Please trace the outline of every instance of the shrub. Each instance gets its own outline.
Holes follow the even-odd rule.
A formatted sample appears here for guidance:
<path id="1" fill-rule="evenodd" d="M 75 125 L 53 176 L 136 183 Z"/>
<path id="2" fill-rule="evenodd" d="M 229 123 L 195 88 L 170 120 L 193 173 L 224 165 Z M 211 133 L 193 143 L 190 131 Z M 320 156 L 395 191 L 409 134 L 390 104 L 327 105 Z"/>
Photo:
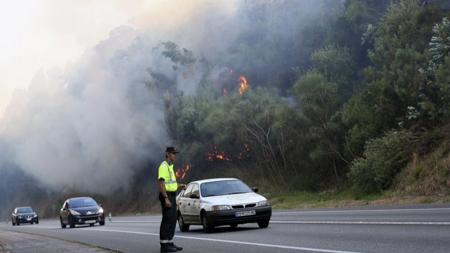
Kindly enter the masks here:
<path id="1" fill-rule="evenodd" d="M 405 167 L 410 156 L 415 146 L 416 141 L 414 135 L 407 131 L 390 131 L 380 138 L 374 139 L 370 141 L 366 144 L 364 153 L 362 157 L 355 159 L 352 163 L 349 174 L 350 179 L 355 189 L 364 193 L 373 193 L 388 189 L 391 185 L 396 174 L 401 171 L 401 169 Z"/>

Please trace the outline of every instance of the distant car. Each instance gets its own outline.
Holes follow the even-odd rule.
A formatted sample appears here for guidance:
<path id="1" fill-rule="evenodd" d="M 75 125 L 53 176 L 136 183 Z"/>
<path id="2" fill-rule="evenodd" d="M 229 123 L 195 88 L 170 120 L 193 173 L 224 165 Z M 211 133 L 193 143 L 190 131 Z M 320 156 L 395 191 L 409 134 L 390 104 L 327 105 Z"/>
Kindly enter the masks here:
<path id="1" fill-rule="evenodd" d="M 272 209 L 266 198 L 256 193 L 257 189 L 252 189 L 240 180 L 233 178 L 219 178 L 196 181 L 189 183 L 184 191 L 177 196 L 178 214 L 178 221 L 179 227 L 182 232 L 187 232 L 190 225 L 202 225 L 205 232 L 212 232 L 215 226 L 225 225 L 229 225 L 234 228 L 239 224 L 250 223 L 257 223 L 260 228 L 264 228 L 268 227 L 272 212 Z"/>
<path id="2" fill-rule="evenodd" d="M 62 228 L 66 228 L 67 224 L 71 228 L 75 228 L 75 225 L 86 224 L 93 226 L 97 223 L 102 226 L 105 224 L 105 217 L 103 208 L 91 197 L 79 197 L 75 198 L 71 198 L 66 200 L 63 205 L 60 211 L 60 223 Z"/>
<path id="3" fill-rule="evenodd" d="M 11 215 L 11 219 L 12 223 L 13 226 L 17 225 L 18 226 L 22 223 L 29 223 L 33 224 L 34 223 L 38 224 L 39 222 L 39 218 L 37 213 L 30 207 L 16 207 Z"/>

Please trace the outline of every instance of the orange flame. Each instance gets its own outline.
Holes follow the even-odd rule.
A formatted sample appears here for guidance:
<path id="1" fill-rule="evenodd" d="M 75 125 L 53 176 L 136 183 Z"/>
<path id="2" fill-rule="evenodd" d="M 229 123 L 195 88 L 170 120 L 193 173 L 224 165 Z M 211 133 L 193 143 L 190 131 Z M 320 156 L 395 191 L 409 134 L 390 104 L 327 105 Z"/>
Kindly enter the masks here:
<path id="1" fill-rule="evenodd" d="M 231 161 L 242 160 L 250 158 L 250 154 L 251 148 L 249 144 L 246 143 L 245 142 L 239 151 L 239 153 L 232 155 L 228 155 L 224 152 L 218 149 L 219 148 L 215 145 L 211 145 L 212 149 L 211 151 L 206 152 L 206 160 L 211 161 L 209 162 L 220 161 Z"/>
<path id="2" fill-rule="evenodd" d="M 206 153 L 206 159 L 211 162 L 217 160 L 227 161 L 231 161 L 231 160 L 224 152 L 217 150 L 217 146 L 214 146 L 214 150 Z"/>
<path id="3" fill-rule="evenodd" d="M 246 92 L 249 88 L 248 82 L 245 76 L 240 76 L 239 79 L 240 84 L 238 85 L 240 86 L 239 89 L 239 94 L 242 95 Z"/>
<path id="4" fill-rule="evenodd" d="M 177 169 L 175 173 L 177 179 L 180 180 L 184 179 L 190 170 L 191 168 L 192 167 L 188 164 L 185 165 L 181 168 Z"/>

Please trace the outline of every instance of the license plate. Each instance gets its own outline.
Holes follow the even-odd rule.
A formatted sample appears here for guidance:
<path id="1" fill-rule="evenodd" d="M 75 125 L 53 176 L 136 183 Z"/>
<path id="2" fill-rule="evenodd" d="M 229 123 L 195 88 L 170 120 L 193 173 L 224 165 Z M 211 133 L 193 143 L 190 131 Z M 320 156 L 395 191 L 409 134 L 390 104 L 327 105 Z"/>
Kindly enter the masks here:
<path id="1" fill-rule="evenodd" d="M 238 217 L 249 216 L 254 215 L 256 214 L 255 210 L 252 210 L 248 211 L 236 212 L 235 216 Z"/>
<path id="2" fill-rule="evenodd" d="M 27 221 L 31 221 L 31 218 L 27 218 Z"/>
<path id="3" fill-rule="evenodd" d="M 94 223 L 97 221 L 93 220 L 88 220 L 84 222 L 90 224 L 90 223 Z"/>

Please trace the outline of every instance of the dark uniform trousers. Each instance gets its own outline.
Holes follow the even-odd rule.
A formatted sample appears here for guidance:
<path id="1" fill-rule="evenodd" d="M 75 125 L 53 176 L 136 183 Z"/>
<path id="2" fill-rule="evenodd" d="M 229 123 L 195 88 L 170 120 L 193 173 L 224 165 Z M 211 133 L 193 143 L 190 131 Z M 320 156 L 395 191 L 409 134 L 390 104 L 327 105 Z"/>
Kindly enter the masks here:
<path id="1" fill-rule="evenodd" d="M 176 225 L 177 219 L 177 213 L 176 196 L 176 192 L 167 192 L 168 197 L 172 205 L 170 208 L 166 208 L 165 205 L 165 200 L 161 193 L 159 194 L 159 198 L 161 203 L 162 213 L 162 221 L 160 227 L 160 238 L 161 242 L 165 242 L 170 241 L 173 239 L 175 232 Z"/>

